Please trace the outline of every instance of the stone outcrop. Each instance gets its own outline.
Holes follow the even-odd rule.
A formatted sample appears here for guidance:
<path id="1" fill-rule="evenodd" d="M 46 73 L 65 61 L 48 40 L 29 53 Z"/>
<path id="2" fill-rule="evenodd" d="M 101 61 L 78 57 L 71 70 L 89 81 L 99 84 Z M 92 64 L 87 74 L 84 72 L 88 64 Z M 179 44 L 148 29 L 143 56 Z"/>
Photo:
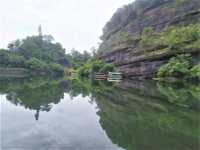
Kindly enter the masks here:
<path id="1" fill-rule="evenodd" d="M 99 49 L 99 57 L 107 62 L 115 64 L 126 76 L 135 78 L 133 77 L 151 78 L 162 64 L 166 63 L 169 59 L 171 57 L 180 53 L 189 53 L 194 54 L 196 60 L 200 60 L 199 59 L 200 48 L 191 48 L 174 51 L 167 49 L 165 45 L 155 45 L 155 47 L 150 47 L 145 49 L 141 49 L 138 44 L 141 39 L 141 35 L 144 29 L 150 26 L 154 32 L 157 33 L 161 32 L 171 26 L 186 26 L 191 24 L 200 23 L 200 0 L 136 0 L 136 1 L 128 5 L 121 8 L 115 13 L 111 19 L 106 25 L 103 30 L 102 43 Z"/>

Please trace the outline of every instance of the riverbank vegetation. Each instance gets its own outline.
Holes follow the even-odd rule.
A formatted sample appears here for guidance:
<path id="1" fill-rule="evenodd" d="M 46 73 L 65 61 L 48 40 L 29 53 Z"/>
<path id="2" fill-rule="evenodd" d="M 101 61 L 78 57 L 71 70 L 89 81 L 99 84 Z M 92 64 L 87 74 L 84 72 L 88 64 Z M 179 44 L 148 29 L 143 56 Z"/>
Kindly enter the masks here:
<path id="1" fill-rule="evenodd" d="M 192 59 L 191 55 L 187 54 L 184 54 L 180 55 L 175 56 L 177 57 L 172 57 L 167 64 L 163 65 L 159 70 L 157 74 L 157 77 L 162 78 L 169 77 L 173 77 L 181 79 L 190 80 L 200 80 L 200 65 L 198 64 L 195 65 L 192 60 Z"/>
<path id="2" fill-rule="evenodd" d="M 71 65 L 67 72 L 77 72 L 77 75 L 80 77 L 86 77 L 88 78 L 94 76 L 95 73 L 99 73 L 106 74 L 109 72 L 116 71 L 116 67 L 112 64 L 107 63 L 102 60 L 98 59 L 95 53 L 90 53 L 86 51 L 85 51 L 82 53 L 78 52 L 78 51 L 73 49 L 69 55 L 68 53 L 68 58 L 70 62 Z"/>
<path id="3" fill-rule="evenodd" d="M 78 69 L 78 74 L 83 77 L 90 77 L 94 75 L 95 73 L 99 73 L 106 74 L 109 72 L 115 71 L 116 69 L 114 65 L 112 64 L 108 64 L 103 61 L 96 59 L 91 59 L 87 61 L 84 65 L 79 68 Z"/>

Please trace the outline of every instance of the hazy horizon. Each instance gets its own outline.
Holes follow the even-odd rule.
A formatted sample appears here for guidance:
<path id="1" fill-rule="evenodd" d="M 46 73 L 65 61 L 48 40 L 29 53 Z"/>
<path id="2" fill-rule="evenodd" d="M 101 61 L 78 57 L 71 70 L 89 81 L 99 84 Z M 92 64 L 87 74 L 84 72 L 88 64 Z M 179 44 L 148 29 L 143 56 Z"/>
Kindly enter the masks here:
<path id="1" fill-rule="evenodd" d="M 100 41 L 99 38 L 102 33 L 102 29 L 106 23 L 112 16 L 116 10 L 124 5 L 135 0 L 100 0 L 102 1 L 87 0 L 83 1 L 79 0 L 39 0 L 8 0 L 6 1 L 0 0 L 1 4 L 0 13 L 0 32 L 1 34 L 0 41 L 1 39 L 0 48 L 6 48 L 7 44 L 17 39 L 21 39 L 31 35 L 37 35 L 38 31 L 38 27 L 41 23 L 43 34 L 50 34 L 54 37 L 56 42 L 60 42 L 66 50 L 67 54 L 73 47 L 79 51 L 88 50 L 93 46 L 97 46 Z"/>

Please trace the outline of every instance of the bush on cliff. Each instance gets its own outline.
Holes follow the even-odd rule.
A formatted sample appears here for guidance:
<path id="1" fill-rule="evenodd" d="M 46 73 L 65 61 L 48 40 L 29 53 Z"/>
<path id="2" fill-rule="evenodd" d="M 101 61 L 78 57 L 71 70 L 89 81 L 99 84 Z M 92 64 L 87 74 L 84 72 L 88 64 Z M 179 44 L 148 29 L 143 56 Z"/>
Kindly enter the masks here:
<path id="1" fill-rule="evenodd" d="M 196 25 L 191 25 L 184 27 L 172 27 L 170 28 L 166 31 L 161 34 L 162 37 L 161 40 L 172 49 L 181 48 L 186 42 L 186 44 L 189 43 L 196 41 L 199 39 L 200 39 L 200 24 L 194 24 Z"/>
<path id="2" fill-rule="evenodd" d="M 181 27 L 170 27 L 166 30 L 160 33 L 154 33 L 152 29 L 153 28 L 144 28 L 141 37 L 140 45 L 145 48 L 149 46 L 164 45 L 168 46 L 171 50 L 181 49 L 185 47 L 189 44 L 194 43 L 199 40 L 200 40 L 200 24 L 192 24 L 192 25 Z"/>
<path id="3" fill-rule="evenodd" d="M 159 77 L 183 77 L 187 74 L 189 73 L 189 69 L 191 66 L 191 56 L 187 54 L 183 54 L 181 55 L 177 55 L 177 56 L 170 59 L 169 62 L 160 68 L 157 75 Z"/>
<path id="4" fill-rule="evenodd" d="M 193 66 L 190 71 L 190 75 L 192 78 L 196 78 L 200 80 L 200 64 L 196 64 L 198 65 Z"/>
<path id="5" fill-rule="evenodd" d="M 192 58 L 190 54 L 183 54 L 179 55 L 175 56 L 177 57 L 172 57 L 167 64 L 164 65 L 158 70 L 157 77 L 161 78 L 170 77 L 180 78 L 187 79 L 200 79 L 200 65 L 194 65 L 192 62 Z"/>

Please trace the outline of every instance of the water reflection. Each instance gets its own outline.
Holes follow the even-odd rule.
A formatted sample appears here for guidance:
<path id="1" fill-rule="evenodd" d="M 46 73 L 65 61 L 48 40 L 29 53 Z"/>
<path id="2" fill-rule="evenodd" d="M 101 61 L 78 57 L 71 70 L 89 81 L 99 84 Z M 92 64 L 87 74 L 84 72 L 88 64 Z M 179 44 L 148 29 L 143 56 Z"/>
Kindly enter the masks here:
<path id="1" fill-rule="evenodd" d="M 0 88 L 0 93 L 5 94 L 7 94 L 6 99 L 7 97 L 7 100 L 16 105 L 18 105 L 22 106 L 27 109 L 34 110 L 36 111 L 35 115 L 35 119 L 38 120 L 40 111 L 44 111 L 48 112 L 52 109 L 52 104 L 58 104 L 60 101 L 64 96 L 64 94 L 67 82 L 58 80 L 47 79 L 41 78 L 35 78 L 37 79 L 17 80 L 5 81 L 1 81 Z"/>
<path id="2" fill-rule="evenodd" d="M 31 79 L 33 80 L 13 81 L 1 81 L 0 93 L 8 95 L 5 98 L 12 103 L 23 107 L 35 111 L 35 119 L 38 120 L 40 111 L 50 112 L 54 104 L 58 104 L 65 97 L 63 93 L 68 93 L 72 100 L 76 97 L 81 95 L 82 98 L 89 97 L 88 99 L 91 104 L 95 103 L 98 111 L 96 113 L 99 118 L 99 123 L 111 141 L 119 147 L 128 150 L 192 150 L 196 150 L 200 148 L 200 120 L 199 116 L 200 110 L 200 85 L 182 85 L 184 84 L 175 85 L 160 83 L 156 83 L 152 81 L 125 81 L 118 83 L 99 81 L 93 81 L 82 79 L 75 79 L 71 80 L 61 79 L 54 80 L 50 79 Z M 61 124 L 62 124 L 62 120 L 56 120 Z"/>

